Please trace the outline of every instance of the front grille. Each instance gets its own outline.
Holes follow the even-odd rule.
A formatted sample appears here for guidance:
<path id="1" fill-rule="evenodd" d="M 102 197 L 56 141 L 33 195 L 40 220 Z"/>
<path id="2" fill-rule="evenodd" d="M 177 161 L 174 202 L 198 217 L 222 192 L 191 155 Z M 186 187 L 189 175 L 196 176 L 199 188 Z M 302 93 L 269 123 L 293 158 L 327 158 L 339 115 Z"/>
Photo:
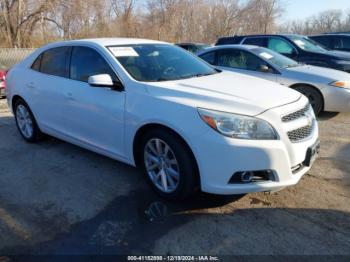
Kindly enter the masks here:
<path id="1" fill-rule="evenodd" d="M 309 111 L 311 106 L 310 104 L 307 104 L 305 107 L 299 110 L 289 114 L 282 117 L 282 122 L 290 122 L 299 118 L 303 117 L 305 114 L 305 113 Z"/>
<path id="2" fill-rule="evenodd" d="M 308 138 L 312 133 L 316 124 L 316 121 L 312 110 L 313 110 L 310 104 L 306 104 L 303 108 L 291 113 L 285 115 L 281 117 L 282 122 L 283 122 L 287 129 L 287 134 L 289 138 L 292 143 L 296 143 L 304 140 Z M 297 125 L 294 129 L 288 129 L 289 124 L 290 125 L 294 125 L 294 127 L 297 121 L 303 119 L 301 118 L 307 119 L 307 125 L 302 126 L 298 127 Z"/>
<path id="3" fill-rule="evenodd" d="M 314 125 L 314 121 L 312 124 L 312 125 L 302 127 L 288 132 L 287 133 L 288 136 L 292 143 L 293 142 L 298 142 L 303 140 L 310 136 L 313 130 Z"/>

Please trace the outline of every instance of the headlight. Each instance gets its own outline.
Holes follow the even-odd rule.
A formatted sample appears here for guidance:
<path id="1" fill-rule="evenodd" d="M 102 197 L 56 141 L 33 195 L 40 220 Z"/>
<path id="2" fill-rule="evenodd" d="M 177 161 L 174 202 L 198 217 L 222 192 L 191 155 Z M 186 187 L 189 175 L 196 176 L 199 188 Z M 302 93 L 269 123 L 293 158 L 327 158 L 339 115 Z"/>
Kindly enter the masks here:
<path id="1" fill-rule="evenodd" d="M 329 83 L 329 85 L 342 88 L 348 88 L 350 87 L 348 82 L 346 81 L 336 81 Z"/>
<path id="2" fill-rule="evenodd" d="M 198 109 L 199 114 L 205 123 L 206 123 L 215 130 L 225 136 L 238 139 L 265 140 L 276 140 L 278 137 L 276 132 L 272 126 L 267 122 L 261 119 L 240 115 L 235 114 L 216 111 L 204 109 Z"/>

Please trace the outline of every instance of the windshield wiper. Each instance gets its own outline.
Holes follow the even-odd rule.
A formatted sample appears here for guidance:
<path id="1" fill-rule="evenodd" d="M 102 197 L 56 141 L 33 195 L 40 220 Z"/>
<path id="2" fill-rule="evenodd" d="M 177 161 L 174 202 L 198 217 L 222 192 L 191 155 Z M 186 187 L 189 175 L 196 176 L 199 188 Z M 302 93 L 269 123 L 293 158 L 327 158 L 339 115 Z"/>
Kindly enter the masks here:
<path id="1" fill-rule="evenodd" d="M 193 76 L 198 77 L 199 77 L 211 75 L 216 74 L 222 72 L 220 69 L 219 71 L 208 73 L 200 73 Z"/>
<path id="2" fill-rule="evenodd" d="M 294 64 L 292 65 L 288 65 L 283 68 L 289 68 L 301 66 L 301 64 Z"/>
<path id="3" fill-rule="evenodd" d="M 195 77 L 199 77 L 211 75 L 216 74 L 222 72 L 221 70 L 217 70 L 216 72 L 206 73 L 202 73 L 194 74 L 184 75 L 180 77 L 174 78 L 170 78 L 170 79 L 162 77 L 159 78 L 155 80 L 156 82 L 165 81 L 173 81 L 178 80 L 187 79 Z"/>

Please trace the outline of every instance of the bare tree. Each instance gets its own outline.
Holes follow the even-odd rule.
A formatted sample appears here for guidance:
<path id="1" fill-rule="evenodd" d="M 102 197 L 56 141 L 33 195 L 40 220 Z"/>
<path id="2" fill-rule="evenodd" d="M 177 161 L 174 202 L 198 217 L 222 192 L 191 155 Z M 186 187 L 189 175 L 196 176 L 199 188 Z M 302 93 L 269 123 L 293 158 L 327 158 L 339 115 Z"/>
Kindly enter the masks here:
<path id="1" fill-rule="evenodd" d="M 134 13 L 135 4 L 135 0 L 110 0 L 111 8 L 115 17 L 116 23 L 119 35 L 126 36 L 126 37 L 135 35 L 135 30 L 136 30 L 135 26 L 137 23 L 133 11 Z"/>
<path id="2" fill-rule="evenodd" d="M 9 45 L 16 47 L 21 47 L 33 32 L 38 24 L 41 20 L 42 16 L 48 9 L 52 8 L 53 0 L 44 1 L 44 0 L 33 1 L 29 0 L 0 0 L 0 10 L 2 18 L 1 17 L 0 24 L 3 29 L 4 27 L 5 38 Z"/>
<path id="3" fill-rule="evenodd" d="M 208 42 L 213 42 L 220 36 L 250 33 L 266 33 L 275 31 L 276 20 L 281 12 L 280 0 L 146 0 L 142 2 L 134 0 L 12 0 L 0 0 L 0 26 L 5 29 L 0 31 L 0 45 L 7 46 L 38 46 L 47 42 L 62 39 L 74 39 L 78 38 L 112 36 L 141 37 L 163 40 L 171 42 L 189 41 Z"/>
<path id="4" fill-rule="evenodd" d="M 327 10 L 311 17 L 306 18 L 303 20 L 292 21 L 285 24 L 280 27 L 280 31 L 287 32 L 297 33 L 307 35 L 321 33 L 339 31 L 350 31 L 350 11 L 346 14 L 341 10 Z"/>

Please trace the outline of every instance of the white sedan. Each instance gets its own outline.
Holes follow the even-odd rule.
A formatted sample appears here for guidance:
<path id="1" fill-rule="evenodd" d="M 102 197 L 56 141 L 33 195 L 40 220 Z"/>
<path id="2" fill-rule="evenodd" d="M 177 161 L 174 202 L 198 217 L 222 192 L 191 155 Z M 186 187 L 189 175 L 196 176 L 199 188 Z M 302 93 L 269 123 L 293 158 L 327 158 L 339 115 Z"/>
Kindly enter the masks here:
<path id="1" fill-rule="evenodd" d="M 175 46 L 162 42 L 138 39 L 96 39 L 61 42 L 47 45 L 37 50 L 23 61 L 11 69 L 7 77 L 7 98 L 9 106 L 13 111 L 20 134 L 27 142 L 37 142 L 45 133 L 88 149 L 135 166 L 140 166 L 157 192 L 166 198 L 177 199 L 189 196 L 199 188 L 206 192 L 220 194 L 239 194 L 251 192 L 279 190 L 287 186 L 296 184 L 310 168 L 318 153 L 318 128 L 313 111 L 306 97 L 289 88 L 277 88 L 274 83 L 241 74 L 219 71 L 195 56 Z"/>

